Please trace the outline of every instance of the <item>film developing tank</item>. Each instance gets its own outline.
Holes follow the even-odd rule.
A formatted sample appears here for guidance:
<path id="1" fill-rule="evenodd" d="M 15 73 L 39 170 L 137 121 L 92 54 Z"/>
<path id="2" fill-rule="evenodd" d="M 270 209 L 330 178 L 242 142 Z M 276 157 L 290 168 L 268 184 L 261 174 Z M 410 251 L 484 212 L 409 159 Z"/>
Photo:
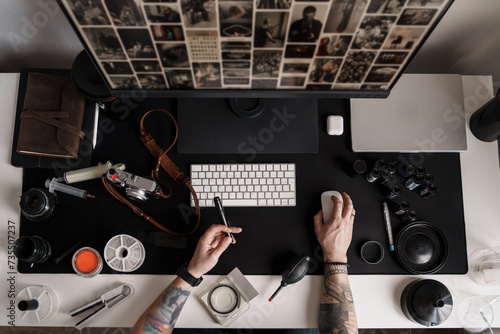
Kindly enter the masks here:
<path id="1" fill-rule="evenodd" d="M 31 221 L 38 222 L 45 222 L 51 220 L 55 215 L 57 211 L 58 205 L 57 197 L 51 193 L 47 190 L 42 188 L 32 188 L 23 193 L 20 200 L 20 204 L 22 215 Z"/>

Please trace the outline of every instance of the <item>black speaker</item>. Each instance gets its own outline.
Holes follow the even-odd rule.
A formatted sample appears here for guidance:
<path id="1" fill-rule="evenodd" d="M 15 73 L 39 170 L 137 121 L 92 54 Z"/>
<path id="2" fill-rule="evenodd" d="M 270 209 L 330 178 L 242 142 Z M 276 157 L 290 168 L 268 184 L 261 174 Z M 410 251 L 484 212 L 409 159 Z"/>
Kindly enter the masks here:
<path id="1" fill-rule="evenodd" d="M 500 136 L 500 88 L 491 100 L 486 103 L 472 115 L 469 123 L 471 131 L 475 137 L 482 141 L 489 142 L 497 140 Z"/>

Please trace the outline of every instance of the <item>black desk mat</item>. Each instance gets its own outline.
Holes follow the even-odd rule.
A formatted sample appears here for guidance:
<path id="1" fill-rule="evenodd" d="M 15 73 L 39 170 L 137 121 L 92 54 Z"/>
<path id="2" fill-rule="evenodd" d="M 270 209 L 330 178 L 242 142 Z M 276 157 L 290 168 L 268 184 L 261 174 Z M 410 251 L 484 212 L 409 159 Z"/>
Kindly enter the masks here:
<path id="1" fill-rule="evenodd" d="M 296 164 L 297 176 L 297 206 L 270 208 L 226 208 L 226 214 L 232 225 L 242 227 L 243 231 L 237 238 L 237 243 L 224 253 L 212 274 L 226 274 L 236 266 L 245 274 L 269 274 L 280 275 L 285 262 L 293 256 L 304 253 L 312 257 L 310 274 L 322 274 L 321 251 L 314 234 L 312 218 L 320 208 L 320 194 L 327 190 L 346 191 L 352 198 L 357 212 L 352 243 L 348 252 L 351 274 L 409 274 L 398 262 L 395 253 L 389 251 L 381 204 L 385 199 L 383 195 L 384 185 L 369 183 L 362 177 L 351 178 L 347 174 L 350 164 L 357 159 L 365 159 L 371 167 L 377 159 L 405 161 L 423 165 L 433 176 L 440 192 L 425 200 L 416 193 L 406 190 L 389 205 L 405 200 L 419 213 L 419 218 L 439 228 L 447 238 L 449 253 L 447 261 L 437 274 L 463 274 L 467 272 L 467 257 L 459 153 L 400 154 L 396 153 L 353 153 L 350 149 L 349 100 L 319 100 L 320 153 L 315 154 L 285 155 L 259 155 L 249 162 L 292 162 Z M 85 200 L 63 194 L 59 195 L 60 208 L 57 218 L 51 223 L 33 223 L 21 217 L 20 235 L 40 235 L 49 241 L 53 249 L 53 256 L 47 262 L 31 266 L 19 261 L 18 270 L 23 273 L 73 273 L 70 256 L 57 265 L 51 260 L 78 241 L 102 252 L 107 241 L 117 234 L 128 234 L 137 238 L 139 231 L 158 231 L 155 227 L 136 215 L 129 209 L 111 197 L 104 189 L 99 179 L 75 184 L 79 188 L 89 190 L 97 198 Z M 140 116 L 147 110 L 158 107 L 175 110 L 174 101 L 150 99 L 139 102 L 132 100 L 101 115 L 98 145 L 93 155 L 94 163 L 109 161 L 126 163 L 126 170 L 137 175 L 148 175 L 153 165 L 153 159 L 138 138 Z M 200 229 L 189 237 L 186 249 L 157 247 L 143 242 L 146 250 L 146 260 L 134 274 L 174 274 L 178 268 L 191 257 L 200 236 L 212 223 L 219 223 L 214 208 L 202 208 Z M 150 200 L 139 206 L 165 225 L 178 231 L 187 231 L 191 227 L 185 224 L 182 216 L 193 212 L 187 205 L 189 197 L 188 191 L 170 181 L 174 195 L 168 200 Z M 250 157 L 242 155 L 179 155 L 174 149 L 168 156 L 187 174 L 191 163 L 247 162 Z M 146 127 L 162 147 L 167 147 L 172 137 L 172 123 L 163 113 L 155 113 L 146 120 Z M 386 256 L 378 265 L 364 264 L 359 254 L 360 247 L 367 240 L 378 240 L 384 247 Z M 55 175 L 51 170 L 24 169 L 23 190 L 42 185 L 45 179 Z M 331 114 L 344 115 L 345 131 L 343 136 L 327 136 L 326 131 L 326 117 Z M 391 213 L 395 237 L 406 224 Z M 105 264 L 102 274 L 115 273 Z"/>

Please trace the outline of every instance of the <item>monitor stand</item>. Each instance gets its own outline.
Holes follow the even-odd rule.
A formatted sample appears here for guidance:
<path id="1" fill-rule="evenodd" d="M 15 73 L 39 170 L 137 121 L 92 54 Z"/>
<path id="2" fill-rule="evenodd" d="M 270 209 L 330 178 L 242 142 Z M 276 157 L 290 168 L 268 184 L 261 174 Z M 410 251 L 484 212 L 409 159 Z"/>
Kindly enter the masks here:
<path id="1" fill-rule="evenodd" d="M 256 99 L 212 98 L 178 98 L 177 103 L 177 118 L 179 126 L 179 135 L 177 145 L 177 152 L 185 154 L 241 154 L 247 159 L 253 159 L 256 154 L 303 153 L 317 153 L 319 149 L 318 136 L 319 127 L 317 99 L 309 98 L 292 99 L 284 98 Z"/>

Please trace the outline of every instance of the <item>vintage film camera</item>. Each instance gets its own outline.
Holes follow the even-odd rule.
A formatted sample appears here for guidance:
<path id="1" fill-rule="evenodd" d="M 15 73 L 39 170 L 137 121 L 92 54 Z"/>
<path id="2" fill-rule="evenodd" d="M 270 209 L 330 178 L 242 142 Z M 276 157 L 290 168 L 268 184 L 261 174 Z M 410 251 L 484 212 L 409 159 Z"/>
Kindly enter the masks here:
<path id="1" fill-rule="evenodd" d="M 112 168 L 107 171 L 106 176 L 107 180 L 111 182 L 111 183 L 120 187 L 125 188 L 125 194 L 130 198 L 138 201 L 143 202 L 150 198 L 158 199 L 160 195 L 161 186 L 153 180 L 144 177 L 140 177 L 136 175 L 117 169 Z"/>

